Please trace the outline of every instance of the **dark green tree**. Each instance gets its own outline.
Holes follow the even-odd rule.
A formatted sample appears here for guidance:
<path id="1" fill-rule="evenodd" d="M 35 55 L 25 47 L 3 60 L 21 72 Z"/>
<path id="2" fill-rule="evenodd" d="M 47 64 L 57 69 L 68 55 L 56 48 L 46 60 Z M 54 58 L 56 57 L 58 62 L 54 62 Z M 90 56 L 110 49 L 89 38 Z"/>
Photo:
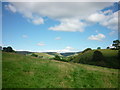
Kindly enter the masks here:
<path id="1" fill-rule="evenodd" d="M 6 52 L 7 52 L 7 48 L 5 47 L 3 47 L 3 51 Z"/>
<path id="2" fill-rule="evenodd" d="M 108 49 L 110 49 L 110 47 L 105 48 Z"/>
<path id="3" fill-rule="evenodd" d="M 54 59 L 57 60 L 61 60 L 61 58 L 57 55 L 56 54 Z"/>
<path id="4" fill-rule="evenodd" d="M 116 47 L 114 48 L 116 49 L 120 49 L 120 40 L 114 40 L 112 46 Z"/>
<path id="5" fill-rule="evenodd" d="M 2 46 L 0 46 L 0 50 L 2 50 Z"/>
<path id="6" fill-rule="evenodd" d="M 3 47 L 3 51 L 6 52 L 16 52 L 12 49 L 13 48 L 9 46 L 7 47 Z"/>
<path id="7" fill-rule="evenodd" d="M 37 57 L 39 56 L 33 53 L 32 54 L 31 56 L 36 57 Z"/>
<path id="8" fill-rule="evenodd" d="M 7 48 L 7 52 L 13 52 L 15 51 L 11 48 L 13 47 L 8 46 Z"/>
<path id="9" fill-rule="evenodd" d="M 101 47 L 97 47 L 97 49 L 101 49 Z"/>
<path id="10" fill-rule="evenodd" d="M 93 59 L 91 60 L 95 61 L 99 61 L 104 60 L 104 57 L 101 52 L 96 50 L 97 51 L 94 51 L 93 55 Z"/>

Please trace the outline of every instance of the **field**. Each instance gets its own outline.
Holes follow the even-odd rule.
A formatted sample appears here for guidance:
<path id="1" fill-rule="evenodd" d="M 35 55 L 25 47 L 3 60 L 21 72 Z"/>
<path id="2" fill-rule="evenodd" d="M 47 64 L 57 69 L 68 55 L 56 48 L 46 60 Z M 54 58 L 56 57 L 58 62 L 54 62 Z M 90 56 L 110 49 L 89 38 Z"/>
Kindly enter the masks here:
<path id="1" fill-rule="evenodd" d="M 35 57 L 21 55 L 14 53 L 5 53 L 4 51 L 3 55 L 2 68 L 2 84 L 3 88 L 117 88 L 118 86 L 118 69 L 113 69 L 95 66 L 82 64 L 62 62 L 61 61 L 49 60 L 42 59 Z"/>
<path id="2" fill-rule="evenodd" d="M 39 57 L 42 56 L 44 58 L 53 58 L 54 56 L 55 55 L 51 55 L 46 53 L 33 53 L 35 54 L 39 56 Z"/>

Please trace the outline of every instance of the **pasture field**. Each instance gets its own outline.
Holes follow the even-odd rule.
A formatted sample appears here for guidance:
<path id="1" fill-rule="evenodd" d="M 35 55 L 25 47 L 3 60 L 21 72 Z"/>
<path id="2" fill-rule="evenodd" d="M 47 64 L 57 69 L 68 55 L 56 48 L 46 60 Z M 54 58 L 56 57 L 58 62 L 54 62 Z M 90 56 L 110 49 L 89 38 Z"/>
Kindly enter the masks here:
<path id="1" fill-rule="evenodd" d="M 95 66 L 82 64 L 64 62 L 52 60 L 48 60 L 42 59 L 35 57 L 30 56 L 26 56 L 14 53 L 9 53 L 3 52 L 2 58 L 2 87 L 5 88 L 118 88 L 118 69 L 114 69 L 102 67 Z"/>

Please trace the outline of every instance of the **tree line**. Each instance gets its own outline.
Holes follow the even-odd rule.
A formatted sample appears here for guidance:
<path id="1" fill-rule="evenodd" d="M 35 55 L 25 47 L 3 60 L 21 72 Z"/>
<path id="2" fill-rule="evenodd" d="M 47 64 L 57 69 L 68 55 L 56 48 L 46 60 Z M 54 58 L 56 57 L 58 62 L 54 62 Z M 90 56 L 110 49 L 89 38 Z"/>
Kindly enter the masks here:
<path id="1" fill-rule="evenodd" d="M 1 48 L 3 47 L 1 46 L 0 45 L 0 50 L 4 51 L 5 52 L 15 52 L 15 50 L 12 50 L 14 49 L 10 46 Z"/>

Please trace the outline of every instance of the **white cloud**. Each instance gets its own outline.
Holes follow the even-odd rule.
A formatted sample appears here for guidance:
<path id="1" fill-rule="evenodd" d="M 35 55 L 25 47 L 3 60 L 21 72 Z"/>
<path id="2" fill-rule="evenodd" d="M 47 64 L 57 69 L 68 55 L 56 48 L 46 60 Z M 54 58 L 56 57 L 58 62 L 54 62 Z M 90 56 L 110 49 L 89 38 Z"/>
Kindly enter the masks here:
<path id="1" fill-rule="evenodd" d="M 32 22 L 37 25 L 42 24 L 44 24 L 44 22 L 43 18 L 40 17 L 40 18 L 33 19 Z"/>
<path id="2" fill-rule="evenodd" d="M 55 2 L 50 2 L 52 3 L 46 2 L 20 2 L 22 3 L 16 2 L 9 2 L 11 3 L 6 6 L 12 5 L 17 10 L 15 11 L 23 15 L 23 17 L 27 18 L 28 20 L 29 21 L 35 24 L 40 25 L 38 24 L 43 24 L 44 22 L 44 17 L 46 17 L 46 16 L 53 19 L 58 21 L 59 23 L 60 21 L 60 24 L 55 26 L 53 26 L 49 28 L 50 30 L 59 31 L 72 31 L 72 32 L 76 31 L 80 31 L 80 32 L 84 31 L 84 27 L 87 25 L 85 23 L 80 20 L 82 20 L 89 15 L 110 5 L 112 5 L 112 2 L 105 2 L 101 3 L 97 2 L 71 2 L 73 3 L 67 2 L 59 2 L 61 3 Z M 92 20 L 95 21 L 97 20 Z M 37 16 L 37 20 L 36 18 Z"/>
<path id="3" fill-rule="evenodd" d="M 112 14 L 112 10 L 107 10 L 102 12 L 105 14 Z"/>
<path id="4" fill-rule="evenodd" d="M 101 22 L 99 23 L 104 26 L 105 26 L 110 29 L 114 30 L 118 30 L 118 12 L 116 12 L 112 14 L 107 16 L 106 19 L 105 19 Z"/>
<path id="5" fill-rule="evenodd" d="M 97 35 L 92 35 L 89 37 L 87 38 L 90 40 L 95 40 L 100 41 L 105 38 L 105 35 L 100 33 Z"/>
<path id="6" fill-rule="evenodd" d="M 83 32 L 84 28 L 86 25 L 86 24 L 80 21 L 78 20 L 80 19 L 64 19 L 60 20 L 61 23 L 59 25 L 52 27 L 49 28 L 49 30 L 60 31 L 68 31 L 73 32 L 78 31 Z"/>
<path id="7" fill-rule="evenodd" d="M 118 12 L 112 13 L 112 11 L 110 10 L 108 10 L 104 12 L 97 12 L 93 14 L 90 15 L 86 20 L 86 21 L 94 23 L 98 23 L 103 26 L 107 27 L 107 28 L 112 30 L 111 33 L 115 32 L 113 33 L 117 32 L 118 28 Z M 107 12 L 108 15 L 106 15 Z"/>
<path id="8" fill-rule="evenodd" d="M 13 5 L 9 4 L 4 6 L 6 7 L 5 8 L 13 12 L 14 14 L 16 11 L 16 9 Z"/>
<path id="9" fill-rule="evenodd" d="M 116 47 L 112 46 L 112 44 L 108 46 L 111 48 L 115 48 Z"/>
<path id="10" fill-rule="evenodd" d="M 96 22 L 94 23 L 99 22 L 105 19 L 105 15 L 98 13 L 93 13 L 95 14 L 91 14 L 88 18 L 88 21 L 94 22 Z"/>
<path id="11" fill-rule="evenodd" d="M 40 46 L 44 46 L 47 45 L 42 42 L 41 42 L 36 45 Z"/>
<path id="12" fill-rule="evenodd" d="M 58 31 L 62 31 L 77 32 L 75 31 L 83 32 L 85 27 L 92 24 L 99 23 L 99 24 L 108 28 L 112 30 L 112 33 L 117 31 L 118 29 L 118 23 L 117 25 L 118 19 L 118 12 L 112 13 L 112 11 L 111 10 L 107 10 L 103 12 L 100 12 L 100 10 L 113 4 L 113 2 L 71 2 L 73 3 L 67 2 L 59 2 L 61 3 L 55 2 L 50 2 L 52 3 L 46 2 L 11 2 L 9 3 L 11 4 L 5 5 L 6 9 L 7 9 L 15 13 L 16 12 L 20 13 L 23 17 L 24 17 L 30 22 L 36 25 L 44 24 L 44 20 L 46 16 L 49 18 L 53 19 L 59 22 L 60 24 L 53 26 L 49 27 L 49 30 Z M 86 20 L 86 22 L 81 21 L 83 20 Z M 107 14 L 109 15 L 106 15 Z M 86 18 L 87 17 L 89 18 Z"/>
<path id="13" fill-rule="evenodd" d="M 59 53 L 72 52 L 78 52 L 78 50 L 72 47 L 68 46 L 63 49 L 59 50 L 43 50 L 38 52 L 55 52 Z"/>
<path id="14" fill-rule="evenodd" d="M 5 7 L 7 10 L 9 10 L 15 13 L 15 14 L 17 11 L 18 13 L 22 14 L 23 17 L 26 18 L 30 22 L 36 25 L 44 24 L 44 19 L 40 15 L 34 13 L 36 13 L 31 11 L 32 8 L 34 8 L 34 7 L 32 7 L 32 3 L 29 4 L 26 4 L 26 3 L 11 3 L 11 4 L 5 5 Z M 29 7 L 32 7 L 31 9 L 28 9 L 28 6 L 25 5 L 29 5 Z M 20 5 L 22 5 L 20 6 Z M 21 7 L 22 6 L 22 7 Z"/>
<path id="15" fill-rule="evenodd" d="M 29 36 L 25 35 L 22 35 L 23 38 L 27 38 Z"/>
<path id="16" fill-rule="evenodd" d="M 55 40 L 61 40 L 61 37 L 56 37 Z"/>

